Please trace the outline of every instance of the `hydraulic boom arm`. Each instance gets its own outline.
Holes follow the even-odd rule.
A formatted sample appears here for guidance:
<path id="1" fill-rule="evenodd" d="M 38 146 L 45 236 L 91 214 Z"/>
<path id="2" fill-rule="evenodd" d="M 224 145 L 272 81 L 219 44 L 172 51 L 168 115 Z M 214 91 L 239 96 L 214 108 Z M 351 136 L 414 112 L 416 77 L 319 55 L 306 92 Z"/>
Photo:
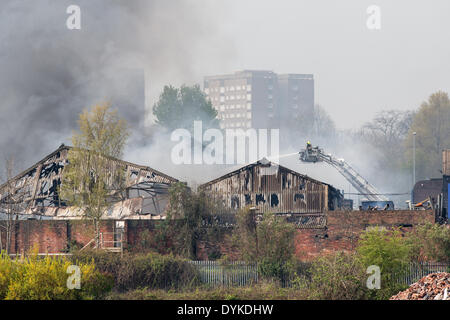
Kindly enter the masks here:
<path id="1" fill-rule="evenodd" d="M 316 147 L 312 147 L 309 142 L 306 149 L 300 151 L 300 160 L 304 162 L 325 162 L 329 164 L 338 170 L 351 184 L 357 191 L 367 197 L 368 200 L 373 201 L 387 201 L 387 198 L 379 194 L 375 187 L 373 186 L 346 162 L 342 159 L 338 159 L 334 157 L 330 154 L 324 154 L 323 150 Z"/>

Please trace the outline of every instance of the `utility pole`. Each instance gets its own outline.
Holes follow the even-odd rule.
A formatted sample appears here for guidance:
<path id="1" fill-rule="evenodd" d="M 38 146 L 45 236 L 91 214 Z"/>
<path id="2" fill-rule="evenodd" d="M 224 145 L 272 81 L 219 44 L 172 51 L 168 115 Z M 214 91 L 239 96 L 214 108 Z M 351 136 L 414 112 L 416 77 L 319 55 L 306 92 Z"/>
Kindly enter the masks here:
<path id="1" fill-rule="evenodd" d="M 255 207 L 251 207 L 250 209 L 252 220 L 252 225 L 254 229 L 253 231 L 255 232 L 255 240 L 256 254 L 257 258 L 259 256 L 258 239 L 257 219 L 257 208 Z"/>

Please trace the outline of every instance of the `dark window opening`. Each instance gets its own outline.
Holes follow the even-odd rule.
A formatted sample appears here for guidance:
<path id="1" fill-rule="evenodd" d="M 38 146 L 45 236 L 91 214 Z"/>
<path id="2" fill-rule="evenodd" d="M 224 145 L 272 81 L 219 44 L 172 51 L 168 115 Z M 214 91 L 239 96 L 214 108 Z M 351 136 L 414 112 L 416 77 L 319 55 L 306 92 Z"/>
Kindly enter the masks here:
<path id="1" fill-rule="evenodd" d="M 279 202 L 278 195 L 276 194 L 271 194 L 271 207 L 273 207 L 278 206 Z"/>
<path id="2" fill-rule="evenodd" d="M 257 194 L 256 197 L 256 205 L 257 205 L 261 202 L 265 203 L 266 202 L 264 198 L 264 195 L 262 194 Z"/>
<path id="3" fill-rule="evenodd" d="M 251 195 L 249 194 L 245 194 L 245 203 L 246 205 L 250 205 L 252 204 Z"/>

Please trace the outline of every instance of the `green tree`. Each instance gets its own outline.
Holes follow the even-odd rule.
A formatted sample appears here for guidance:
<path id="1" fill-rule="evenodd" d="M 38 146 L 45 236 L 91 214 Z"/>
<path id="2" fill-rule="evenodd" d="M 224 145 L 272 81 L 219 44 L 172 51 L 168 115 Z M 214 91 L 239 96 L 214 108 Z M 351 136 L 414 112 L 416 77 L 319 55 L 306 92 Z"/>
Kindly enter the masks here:
<path id="1" fill-rule="evenodd" d="M 69 151 L 68 158 L 69 163 L 64 169 L 60 193 L 62 201 L 81 210 L 85 218 L 93 220 L 96 244 L 99 248 L 99 222 L 103 215 L 112 205 L 111 197 L 120 193 L 125 181 L 125 173 L 123 167 L 112 162 L 110 158 L 121 158 L 124 147 L 129 134 L 126 122 L 118 117 L 116 110 L 112 111 L 108 104 L 94 106 L 91 111 L 85 110 L 81 113 L 78 122 L 80 131 L 72 136 L 73 148 Z"/>
<path id="2" fill-rule="evenodd" d="M 432 94 L 427 101 L 423 102 L 419 110 L 415 115 L 405 143 L 407 151 L 407 158 L 412 159 L 413 148 L 413 133 L 416 132 L 416 172 L 417 180 L 427 178 L 437 177 L 441 175 L 440 171 L 442 167 L 442 150 L 450 148 L 450 102 L 447 92 L 439 91 Z M 410 169 L 412 166 L 412 160 L 408 162 Z"/>
<path id="3" fill-rule="evenodd" d="M 201 120 L 204 128 L 218 128 L 219 124 L 217 117 L 217 111 L 213 108 L 211 102 L 206 97 L 197 84 L 191 87 L 182 85 L 180 89 L 172 86 L 165 86 L 157 102 L 153 107 L 153 114 L 156 118 L 156 122 L 160 125 L 170 130 L 181 128 L 192 130 L 194 120 Z"/>

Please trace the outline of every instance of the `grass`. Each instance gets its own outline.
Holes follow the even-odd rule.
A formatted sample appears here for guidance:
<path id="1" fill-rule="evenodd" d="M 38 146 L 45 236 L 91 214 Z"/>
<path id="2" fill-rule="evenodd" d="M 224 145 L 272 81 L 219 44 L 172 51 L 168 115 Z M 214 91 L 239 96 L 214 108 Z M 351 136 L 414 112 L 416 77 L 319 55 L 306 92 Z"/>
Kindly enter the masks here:
<path id="1" fill-rule="evenodd" d="M 308 296 L 305 290 L 290 288 L 282 288 L 277 283 L 271 282 L 262 282 L 254 285 L 242 287 L 221 287 L 217 288 L 199 287 L 193 289 L 167 290 L 142 288 L 142 289 L 131 290 L 123 293 L 115 292 L 111 293 L 105 298 L 109 300 L 307 300 Z"/>

